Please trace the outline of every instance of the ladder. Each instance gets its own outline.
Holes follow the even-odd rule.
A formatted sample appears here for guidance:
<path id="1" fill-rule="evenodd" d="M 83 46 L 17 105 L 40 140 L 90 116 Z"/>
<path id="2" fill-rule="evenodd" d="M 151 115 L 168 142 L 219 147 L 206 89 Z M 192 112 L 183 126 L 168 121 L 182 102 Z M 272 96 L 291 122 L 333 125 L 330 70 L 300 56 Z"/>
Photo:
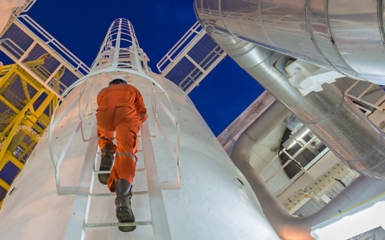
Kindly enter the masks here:
<path id="1" fill-rule="evenodd" d="M 66 106 L 65 110 L 57 117 L 53 116 L 48 133 L 49 145 L 52 160 L 55 167 L 56 186 L 59 195 L 75 195 L 71 213 L 65 237 L 66 240 L 70 240 L 87 239 L 87 231 L 94 229 L 109 229 L 117 232 L 123 238 L 131 238 L 129 233 L 123 233 L 118 230 L 117 226 L 151 226 L 153 239 L 167 240 L 171 239 L 170 227 L 168 223 L 162 190 L 180 189 L 180 166 L 179 162 L 180 142 L 178 121 L 176 117 L 175 110 L 171 104 L 171 111 L 165 106 L 156 94 L 152 84 L 148 81 L 151 103 L 147 105 L 147 109 L 152 111 L 152 119 L 155 124 L 155 130 L 159 129 L 163 136 L 164 140 L 171 152 L 177 167 L 177 181 L 161 181 L 158 173 L 148 120 L 142 124 L 140 134 L 138 140 L 142 147 L 137 153 L 138 159 L 138 165 L 134 181 L 133 196 L 133 211 L 136 217 L 135 199 L 139 197 L 147 196 L 148 204 L 149 219 L 133 222 L 135 223 L 119 223 L 115 216 L 114 193 L 100 192 L 94 190 L 101 187 L 107 191 L 107 187 L 99 184 L 98 180 L 95 181 L 95 175 L 102 173 L 107 173 L 110 171 L 96 171 L 96 164 L 99 160 L 97 140 L 97 127 L 96 118 L 91 116 L 96 113 L 91 98 L 91 94 L 94 90 L 94 85 L 87 83 L 83 86 L 81 93 L 75 101 Z M 53 131 L 69 112 L 71 112 L 77 105 L 79 108 L 79 123 L 72 134 L 69 138 L 68 142 L 72 141 L 80 130 L 83 143 L 88 143 L 79 182 L 76 186 L 62 186 L 60 182 L 60 165 L 69 149 L 69 143 L 66 144 L 59 157 L 55 154 L 55 146 L 52 139 Z M 174 123 L 176 132 L 176 145 L 174 150 L 172 147 L 157 115 L 158 110 L 163 111 L 168 118 Z M 114 219 L 109 221 L 104 218 L 97 222 L 89 221 L 92 214 L 102 210 L 91 205 L 99 199 L 107 200 L 105 205 L 114 209 L 104 217 Z M 79 105 L 83 95 L 87 98 L 86 91 L 90 92 L 85 109 L 91 108 L 91 113 L 87 114 L 87 118 L 93 121 L 89 124 L 91 128 L 89 138 L 85 138 L 83 128 L 84 117 L 88 111 L 81 110 Z M 144 175 L 141 180 L 146 183 L 145 190 L 135 191 L 136 181 L 141 178 L 140 174 Z M 170 99 L 161 86 L 157 86 L 164 94 L 170 103 Z M 142 167 L 138 166 L 141 164 L 145 165 Z M 138 232 L 138 228 L 134 231 Z"/>
<path id="2" fill-rule="evenodd" d="M 65 239 L 86 239 L 86 230 L 91 228 L 114 227 L 118 230 L 117 226 L 133 226 L 152 225 L 154 234 L 154 239 L 171 239 L 170 229 L 168 223 L 166 211 L 162 194 L 162 187 L 159 180 L 151 138 L 149 127 L 147 121 L 141 125 L 141 132 L 140 141 L 143 149 L 138 151 L 138 163 L 143 160 L 144 168 L 137 168 L 137 173 L 144 172 L 147 180 L 147 190 L 137 191 L 133 190 L 133 198 L 139 195 L 147 195 L 149 199 L 150 210 L 151 214 L 151 220 L 143 221 L 137 221 L 133 223 L 106 222 L 92 223 L 88 223 L 90 211 L 98 211 L 98 209 L 90 209 L 91 201 L 95 198 L 101 198 L 115 196 L 115 193 L 94 193 L 93 188 L 97 181 L 96 176 L 101 173 L 109 173 L 109 171 L 96 171 L 96 163 L 99 159 L 99 154 L 88 154 L 94 147 L 90 146 L 87 151 L 83 172 L 89 172 L 90 162 L 92 162 L 92 174 L 87 195 L 76 192 L 74 203 Z M 97 145 L 95 138 L 91 138 L 89 145 Z M 114 205 L 113 200 L 107 204 Z M 135 207 L 133 203 L 133 210 L 135 215 Z M 136 177 L 141 177 L 137 175 Z"/>

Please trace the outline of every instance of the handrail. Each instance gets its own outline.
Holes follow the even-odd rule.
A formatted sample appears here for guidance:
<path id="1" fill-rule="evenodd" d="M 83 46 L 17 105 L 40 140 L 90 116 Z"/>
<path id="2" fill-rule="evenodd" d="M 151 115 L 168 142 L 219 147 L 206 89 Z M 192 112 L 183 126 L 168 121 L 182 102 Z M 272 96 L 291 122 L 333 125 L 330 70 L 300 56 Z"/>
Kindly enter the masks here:
<path id="1" fill-rule="evenodd" d="M 28 28 L 31 30 L 35 30 L 38 34 L 39 33 L 41 37 L 43 37 L 42 41 L 43 41 L 55 52 L 60 56 L 71 66 L 75 69 L 79 71 L 82 75 L 86 75 L 90 70 L 90 68 L 77 57 L 57 40 L 51 35 L 42 27 L 29 16 L 26 14 L 24 14 L 19 16 L 19 20 L 19 22 L 25 26 L 26 26 L 25 23 L 26 23 L 32 28 Z M 21 22 L 20 20 L 23 20 L 24 22 Z"/>
<path id="2" fill-rule="evenodd" d="M 166 54 L 157 64 L 157 67 L 159 72 L 163 72 L 183 51 L 203 30 L 203 29 L 199 22 L 197 21 L 182 37 Z"/>
<path id="3" fill-rule="evenodd" d="M 29 11 L 36 2 L 38 0 L 30 0 L 30 1 L 27 5 L 23 10 L 22 13 L 25 13 Z"/>
<path id="4" fill-rule="evenodd" d="M 62 186 L 60 183 L 60 166 L 68 150 L 70 144 L 76 135 L 82 128 L 82 120 L 80 119 L 68 141 L 59 157 L 58 158 L 55 152 L 55 147 L 52 138 L 52 134 L 56 127 L 74 107 L 79 106 L 81 98 L 85 92 L 83 90 L 76 98 L 55 120 L 55 117 L 59 104 L 53 113 L 51 121 L 48 130 L 48 145 L 51 156 L 51 159 L 55 168 L 55 175 L 57 191 L 59 195 L 75 194 L 76 186 Z M 177 170 L 177 188 L 181 187 L 180 180 L 181 176 L 180 171 L 180 136 L 179 125 L 175 109 L 168 94 L 159 83 L 144 73 L 131 70 L 132 69 L 117 69 L 121 72 L 132 74 L 147 80 L 159 89 L 166 97 L 172 109 L 168 109 L 156 95 L 153 91 L 156 101 L 156 103 L 166 114 L 174 124 L 176 129 L 176 144 L 175 151 L 172 150 L 173 157 L 176 162 Z M 91 77 L 96 76 L 102 73 L 107 73 L 116 72 L 117 68 L 110 68 L 93 72 L 77 81 L 68 88 L 63 94 L 64 97 L 73 89 L 86 81 Z M 162 132 L 162 134 L 165 134 L 158 119 L 154 116 L 156 122 L 157 120 L 157 125 Z M 173 183 L 169 181 L 164 181 L 164 188 L 167 189 L 168 184 Z M 167 139 L 170 150 L 172 149 L 171 145 L 166 136 L 165 141 Z"/>
<path id="5" fill-rule="evenodd" d="M 25 53 L 24 49 L 23 49 L 15 43 L 12 39 L 8 38 L 6 38 L 1 40 L 0 41 L 0 45 L 4 45 L 3 44 L 9 47 L 13 52 L 13 54 L 18 54 L 18 56 L 15 56 L 19 58 Z M 8 43 L 9 42 L 11 43 Z M 18 52 L 19 51 L 21 52 Z"/>
<path id="6" fill-rule="evenodd" d="M 31 8 L 36 2 L 38 0 L 28 0 L 30 1 L 26 1 L 26 2 L 23 6 L 17 7 L 13 9 L 12 13 L 16 15 L 16 16 L 22 13 L 24 13 L 28 12 Z"/>

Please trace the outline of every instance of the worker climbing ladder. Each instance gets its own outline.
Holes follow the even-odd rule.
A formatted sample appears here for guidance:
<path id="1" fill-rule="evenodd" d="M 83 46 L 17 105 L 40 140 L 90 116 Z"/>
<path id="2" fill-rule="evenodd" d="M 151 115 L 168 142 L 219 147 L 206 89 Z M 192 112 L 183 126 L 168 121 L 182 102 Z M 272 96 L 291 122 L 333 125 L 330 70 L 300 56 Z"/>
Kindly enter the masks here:
<path id="1" fill-rule="evenodd" d="M 50 152 L 55 169 L 56 185 L 58 195 L 75 195 L 66 232 L 66 239 L 80 239 L 111 238 L 118 236 L 147 236 L 151 239 L 171 239 L 171 237 L 162 190 L 174 190 L 180 188 L 179 153 L 179 129 L 175 111 L 167 94 L 160 83 L 154 80 L 147 65 L 148 58 L 139 47 L 131 25 L 126 19 L 118 19 L 111 26 L 97 58 L 89 74 L 75 83 L 63 94 L 66 98 L 62 102 L 59 110 L 55 111 L 48 134 Z M 100 150 L 97 143 L 96 105 L 96 97 L 99 91 L 108 84 L 109 80 L 115 75 L 122 75 L 133 85 L 140 90 L 145 100 L 149 117 L 147 121 L 142 124 L 139 139 L 141 147 L 137 154 L 138 160 L 138 165 L 133 186 L 132 208 L 137 221 L 133 223 L 118 223 L 115 217 L 114 194 L 107 192 L 107 188 L 96 180 L 98 175 L 110 171 L 97 171 L 100 160 Z M 176 178 L 172 181 L 163 181 L 159 175 L 152 138 L 156 138 L 168 146 L 170 159 L 175 159 Z M 76 175 L 69 176 L 78 169 L 65 167 L 66 163 L 71 161 L 83 166 L 79 168 L 79 180 L 74 180 Z M 119 232 L 117 226 L 138 226 L 135 231 L 128 233 Z M 119 35 L 130 35 L 130 46 L 121 46 Z M 64 132 L 60 130 L 64 123 L 74 129 L 72 133 Z M 174 130 L 170 131 L 170 127 L 163 128 L 162 125 L 169 125 L 170 120 L 173 124 Z M 63 184 L 63 179 L 73 184 Z M 150 131 L 162 133 L 157 136 Z M 175 138 L 170 141 L 170 136 Z"/>
<path id="2" fill-rule="evenodd" d="M 56 117 L 51 126 L 49 134 L 50 136 L 50 146 L 57 175 L 57 189 L 59 195 L 65 195 L 74 194 L 75 198 L 67 230 L 66 239 L 87 239 L 87 230 L 91 228 L 100 228 L 115 227 L 115 231 L 118 231 L 117 226 L 133 226 L 152 225 L 155 240 L 156 239 L 170 239 L 170 234 L 164 202 L 163 201 L 162 190 L 167 189 L 178 189 L 180 186 L 179 165 L 178 158 L 176 163 L 178 171 L 177 176 L 177 181 L 173 182 L 161 182 L 158 174 L 154 151 L 151 138 L 156 136 L 151 136 L 149 122 L 156 124 L 152 129 L 156 130 L 155 126 L 163 136 L 163 140 L 169 141 L 155 112 L 165 109 L 167 118 L 170 112 L 167 108 L 157 96 L 151 84 L 147 83 L 146 88 L 151 89 L 155 104 L 150 104 L 148 108 L 152 113 L 147 121 L 142 124 L 140 138 L 141 147 L 137 153 L 138 159 L 138 164 L 136 176 L 134 183 L 133 196 L 133 210 L 139 220 L 142 215 L 148 215 L 149 219 L 140 220 L 134 223 L 117 223 L 119 222 L 104 219 L 114 219 L 113 202 L 115 194 L 101 191 L 101 189 L 108 189 L 95 180 L 96 174 L 107 173 L 106 171 L 97 171 L 97 164 L 100 160 L 100 152 L 97 148 L 96 123 L 94 116 L 96 110 L 91 107 L 95 104 L 85 104 L 86 111 L 80 110 L 76 111 L 79 115 L 79 122 L 76 127 L 73 134 L 68 138 L 68 142 L 61 153 L 59 158 L 56 156 L 52 138 L 53 134 L 51 130 L 56 128 L 61 121 L 73 111 L 69 108 L 61 112 L 61 115 Z M 70 144 L 76 139 L 76 135 L 79 140 L 88 145 L 84 157 L 84 161 L 78 186 L 62 186 L 60 180 L 60 165 L 65 160 L 66 152 L 71 151 Z M 139 196 L 148 198 L 149 205 L 146 213 L 140 214 L 141 209 L 138 215 L 135 205 L 136 200 Z M 78 105 L 72 103 L 72 108 L 79 107 L 80 99 L 87 99 L 87 91 L 94 91 L 96 87 L 89 83 L 84 83 L 83 89 L 80 92 Z M 105 215 L 99 213 L 110 206 L 111 210 Z M 99 222 L 92 221 L 92 216 L 98 215 Z M 179 155 L 178 144 L 176 150 L 172 155 L 176 154 Z M 175 116 L 171 116 L 171 120 L 175 121 Z M 136 180 L 141 186 L 137 188 Z M 83 124 L 91 120 L 90 124 Z M 158 110 L 154 107 L 160 106 Z M 85 130 L 87 125 L 89 130 Z"/>

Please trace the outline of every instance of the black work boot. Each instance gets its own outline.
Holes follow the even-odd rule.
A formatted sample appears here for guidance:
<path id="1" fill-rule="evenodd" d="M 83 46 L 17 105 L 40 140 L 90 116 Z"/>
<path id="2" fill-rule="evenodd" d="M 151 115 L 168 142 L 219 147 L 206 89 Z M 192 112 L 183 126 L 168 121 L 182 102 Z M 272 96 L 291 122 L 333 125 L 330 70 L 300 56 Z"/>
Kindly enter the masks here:
<path id="1" fill-rule="evenodd" d="M 101 157 L 101 162 L 100 166 L 99 171 L 106 171 L 110 170 L 113 163 L 114 157 L 114 149 L 113 145 L 109 144 L 108 144 L 103 147 Z M 107 184 L 107 179 L 108 179 L 110 174 L 108 173 L 104 173 L 102 174 L 98 174 L 98 178 L 100 182 L 101 183 L 105 185 Z"/>
<path id="2" fill-rule="evenodd" d="M 131 202 L 132 192 L 131 194 L 132 185 L 125 179 L 119 179 L 115 184 L 116 197 L 115 201 L 116 209 L 116 215 L 119 222 L 124 223 L 135 222 L 135 218 L 131 208 Z M 123 232 L 130 232 L 135 230 L 137 226 L 118 226 L 119 230 Z"/>

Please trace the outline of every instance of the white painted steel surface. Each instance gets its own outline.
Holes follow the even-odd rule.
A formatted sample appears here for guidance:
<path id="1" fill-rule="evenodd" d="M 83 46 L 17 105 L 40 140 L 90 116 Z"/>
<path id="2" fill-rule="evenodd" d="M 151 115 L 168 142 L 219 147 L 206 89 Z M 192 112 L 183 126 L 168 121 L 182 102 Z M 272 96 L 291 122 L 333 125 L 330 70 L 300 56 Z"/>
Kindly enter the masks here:
<path id="1" fill-rule="evenodd" d="M 1 33 L 11 16 L 14 8 L 24 5 L 26 0 L 0 0 L 0 31 Z"/>
<path id="2" fill-rule="evenodd" d="M 75 129 L 79 130 L 68 146 L 68 150 L 60 166 L 60 186 L 75 186 L 60 192 L 67 195 L 58 196 L 55 178 L 55 171 L 48 148 L 48 134 L 44 135 L 17 179 L 12 183 L 10 194 L 5 199 L 0 216 L 0 227 L 1 239 L 81 239 L 76 235 L 66 234 L 69 224 L 82 224 L 84 217 L 91 228 L 87 228 L 84 235 L 86 239 L 163 239 L 156 226 L 157 221 L 168 221 L 169 229 L 172 239 L 259 239 L 274 240 L 278 237 L 265 217 L 251 188 L 244 177 L 236 168 L 186 94 L 171 82 L 153 73 L 145 73 L 146 67 L 117 69 L 108 62 L 99 61 L 91 73 L 68 94 L 55 115 L 58 118 L 64 111 L 69 110 L 58 123 L 55 118 L 51 135 L 55 153 L 59 157 Z M 151 139 L 153 149 L 145 149 L 139 154 L 138 170 L 143 168 L 143 157 L 154 152 L 156 167 L 161 185 L 157 186 L 156 179 L 147 182 L 145 175 L 150 166 L 145 166 L 146 170 L 137 172 L 134 182 L 134 192 L 144 193 L 134 195 L 132 201 L 133 210 L 137 221 L 146 222 L 153 220 L 154 225 L 138 225 L 136 231 L 129 233 L 120 232 L 116 227 L 96 227 L 101 223 L 116 222 L 115 216 L 114 195 L 103 194 L 99 197 L 91 197 L 88 215 L 85 209 L 86 194 L 92 178 L 89 173 L 81 170 L 95 155 L 96 144 L 93 138 L 88 141 L 83 141 L 95 134 L 95 124 L 96 96 L 100 89 L 106 86 L 113 75 L 123 75 L 134 82 L 144 97 L 149 113 L 148 124 L 152 135 L 156 134 L 155 124 L 156 118 L 163 129 L 164 136 L 158 128 L 156 138 Z M 170 119 L 170 112 L 162 111 L 162 106 L 157 106 L 156 111 L 151 114 L 152 91 L 166 107 L 175 110 L 176 116 Z M 156 219 L 155 215 L 162 210 L 150 201 L 158 201 L 162 198 L 167 219 Z M 107 188 L 96 181 L 92 190 L 93 194 L 108 193 Z M 178 147 L 178 134 L 180 134 L 180 165 L 175 164 L 175 153 L 179 152 Z M 164 189 L 152 195 L 145 193 L 160 186 Z M 138 53 L 137 43 L 133 40 L 133 52 Z M 172 153 L 165 142 L 166 137 L 174 150 Z M 173 122 L 177 119 L 180 131 L 176 131 Z M 169 185 L 162 182 L 171 182 L 172 190 L 165 190 Z M 79 97 L 79 105 L 73 108 L 69 106 L 75 103 Z M 91 94 L 79 95 L 82 91 L 86 92 L 92 89 Z M 180 166 L 180 186 L 178 175 L 177 166 Z M 136 62 L 145 60 L 136 56 Z M 148 141 L 141 146 L 151 146 Z M 141 58 L 146 54 L 140 52 Z"/>

